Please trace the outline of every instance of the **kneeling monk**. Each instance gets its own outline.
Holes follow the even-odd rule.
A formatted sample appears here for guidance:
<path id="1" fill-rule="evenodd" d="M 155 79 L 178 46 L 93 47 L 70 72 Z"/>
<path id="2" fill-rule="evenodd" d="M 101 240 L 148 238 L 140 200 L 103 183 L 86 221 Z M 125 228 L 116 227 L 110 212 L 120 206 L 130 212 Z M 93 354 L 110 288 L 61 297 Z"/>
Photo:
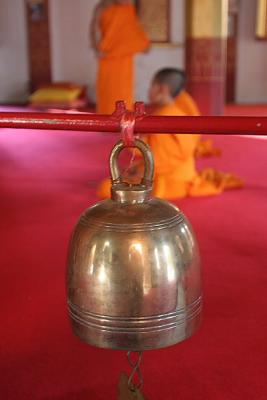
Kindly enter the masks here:
<path id="1" fill-rule="evenodd" d="M 199 172 L 197 171 L 195 163 L 195 153 L 200 139 L 200 135 L 188 134 L 152 134 L 142 138 L 149 144 L 154 156 L 155 165 L 154 188 L 154 195 L 163 198 L 182 198 L 188 196 L 203 196 L 219 194 L 224 190 L 243 186 L 242 182 L 237 178 L 232 175 L 219 172 L 209 169 Z M 150 100 L 154 108 L 154 115 L 163 116 L 185 116 L 185 114 L 176 104 L 174 100 L 183 88 L 184 84 L 184 78 L 180 71 L 172 68 L 166 68 L 158 72 L 155 76 L 152 82 L 149 94 Z M 142 159 L 136 163 L 132 169 L 135 173 L 134 178 L 131 170 L 126 178 L 132 182 L 139 181 L 143 171 Z M 104 180 L 98 190 L 99 197 L 108 197 L 110 190 L 110 181 Z"/>
<path id="2" fill-rule="evenodd" d="M 103 114 L 111 114 L 115 109 L 115 102 L 118 100 L 123 100 L 127 103 L 127 108 L 131 109 L 133 105 L 133 88 L 134 72 L 133 57 L 136 53 L 145 51 L 149 46 L 149 40 L 138 19 L 135 8 L 131 0 L 101 0 L 95 10 L 94 16 L 91 25 L 92 44 L 97 54 L 99 63 L 98 67 L 97 86 L 97 112 Z"/>

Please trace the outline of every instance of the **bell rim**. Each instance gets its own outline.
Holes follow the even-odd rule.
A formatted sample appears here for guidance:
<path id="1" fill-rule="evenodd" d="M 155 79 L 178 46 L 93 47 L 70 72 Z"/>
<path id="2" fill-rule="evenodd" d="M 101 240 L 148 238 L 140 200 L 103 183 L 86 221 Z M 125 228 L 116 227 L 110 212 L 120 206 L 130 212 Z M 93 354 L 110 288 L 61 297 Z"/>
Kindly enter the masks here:
<path id="1" fill-rule="evenodd" d="M 109 339 L 103 340 L 103 338 L 96 340 L 91 339 L 85 335 L 78 333 L 74 326 L 74 322 L 75 321 L 71 320 L 72 328 L 74 335 L 82 342 L 86 344 L 97 348 L 104 349 L 114 350 L 119 351 L 142 351 L 157 350 L 164 349 L 170 347 L 175 346 L 189 339 L 193 336 L 198 332 L 201 326 L 202 322 L 202 313 L 200 312 L 195 318 L 190 321 L 188 325 L 192 322 L 192 326 L 186 326 L 186 332 L 182 333 L 177 332 L 178 331 L 179 328 L 173 328 L 165 331 L 165 336 L 164 341 L 161 336 L 161 342 L 156 340 L 151 343 L 151 337 L 148 336 L 146 340 L 143 335 L 142 344 L 136 345 L 130 340 L 130 345 L 124 345 L 115 343 L 113 337 L 109 342 Z M 171 339 L 167 336 L 175 337 Z M 145 344 L 146 341 L 151 344 Z M 177 334 L 175 335 L 174 335 L 176 330 Z M 103 332 L 104 334 L 107 332 Z"/>

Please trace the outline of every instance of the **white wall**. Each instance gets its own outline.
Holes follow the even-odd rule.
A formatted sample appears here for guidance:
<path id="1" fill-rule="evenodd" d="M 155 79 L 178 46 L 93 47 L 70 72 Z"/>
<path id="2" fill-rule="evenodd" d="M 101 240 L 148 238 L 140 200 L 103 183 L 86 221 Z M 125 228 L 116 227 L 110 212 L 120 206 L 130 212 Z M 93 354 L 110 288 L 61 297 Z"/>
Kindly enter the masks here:
<path id="1" fill-rule="evenodd" d="M 52 51 L 52 74 L 54 80 L 69 80 L 88 85 L 90 96 L 95 99 L 96 60 L 93 52 L 90 48 L 88 34 L 89 23 L 96 0 L 54 0 L 50 2 L 50 24 Z M 184 50 L 182 47 L 164 48 L 157 48 L 151 50 L 149 54 L 136 56 L 136 100 L 145 100 L 149 83 L 154 71 L 164 66 L 171 66 L 182 67 Z M 173 42 L 184 42 L 183 10 L 184 0 L 171 0 L 172 4 L 172 23 L 171 38 Z"/>
<path id="2" fill-rule="evenodd" d="M 171 0 L 171 42 L 182 44 L 182 46 L 166 47 L 161 47 L 153 46 L 149 53 L 144 55 L 142 54 L 136 57 L 136 99 L 139 100 L 147 100 L 147 93 L 151 78 L 155 72 L 159 69 L 167 66 L 171 67 L 182 68 L 184 67 L 184 55 L 185 27 L 184 25 L 185 21 L 184 16 L 185 12 L 184 8 L 185 0 Z"/>
<path id="3" fill-rule="evenodd" d="M 259 41 L 255 39 L 256 4 L 256 1 L 250 0 L 241 0 L 240 5 L 238 50 L 237 73 L 237 102 L 244 103 L 267 103 L 267 41 Z"/>
<path id="4" fill-rule="evenodd" d="M 89 23 L 94 7 L 98 0 L 54 0 L 50 2 L 50 34 L 52 58 L 52 77 L 54 81 L 71 81 L 82 84 L 87 84 L 89 87 L 89 92 L 91 96 L 94 92 L 96 71 L 96 61 L 93 52 L 90 48 L 89 37 Z"/>
<path id="5" fill-rule="evenodd" d="M 25 100 L 27 93 L 29 77 L 28 67 L 26 23 L 25 8 L 24 0 L 0 0 L 0 103 L 11 103 Z"/>

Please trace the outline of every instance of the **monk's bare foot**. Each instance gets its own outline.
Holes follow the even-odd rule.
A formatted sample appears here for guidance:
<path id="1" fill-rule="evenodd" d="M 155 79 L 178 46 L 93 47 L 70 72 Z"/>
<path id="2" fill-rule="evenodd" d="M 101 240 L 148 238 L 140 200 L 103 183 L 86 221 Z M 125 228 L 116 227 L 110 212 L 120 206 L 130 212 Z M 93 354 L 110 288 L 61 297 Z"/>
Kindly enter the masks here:
<path id="1" fill-rule="evenodd" d="M 203 170 L 200 174 L 202 178 L 211 183 L 216 187 L 219 189 L 224 190 L 228 190 L 233 189 L 240 188 L 244 187 L 244 181 L 235 175 L 230 173 L 226 173 L 212 169 L 213 168 L 210 168 Z"/>

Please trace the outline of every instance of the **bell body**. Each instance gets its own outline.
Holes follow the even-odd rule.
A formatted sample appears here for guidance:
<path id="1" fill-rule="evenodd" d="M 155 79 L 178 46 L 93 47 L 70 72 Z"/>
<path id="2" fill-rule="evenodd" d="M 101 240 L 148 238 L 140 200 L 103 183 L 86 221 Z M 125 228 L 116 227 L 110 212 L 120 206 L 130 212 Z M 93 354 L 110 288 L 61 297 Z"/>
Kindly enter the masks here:
<path id="1" fill-rule="evenodd" d="M 127 186 L 118 182 L 113 188 L 112 198 L 99 203 L 85 211 L 76 225 L 70 244 L 67 277 L 68 307 L 74 333 L 82 340 L 92 345 L 107 348 L 140 351 L 170 346 L 187 338 L 193 334 L 199 325 L 201 312 L 201 283 L 199 254 L 197 244 L 190 224 L 178 208 L 163 200 L 150 198 L 150 192 L 145 185 Z"/>

